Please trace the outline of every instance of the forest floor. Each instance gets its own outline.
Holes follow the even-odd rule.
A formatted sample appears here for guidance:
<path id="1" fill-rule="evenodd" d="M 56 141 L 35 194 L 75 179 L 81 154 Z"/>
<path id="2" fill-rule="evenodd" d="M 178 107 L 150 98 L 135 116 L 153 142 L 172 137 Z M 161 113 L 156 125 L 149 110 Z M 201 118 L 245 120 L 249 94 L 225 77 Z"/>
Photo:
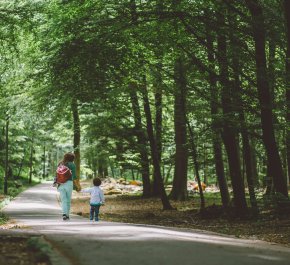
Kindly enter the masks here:
<path id="1" fill-rule="evenodd" d="M 7 229 L 12 229 L 19 228 L 15 222 L 11 220 L 0 211 L 0 264 L 19 265 L 50 265 L 50 262 L 47 256 L 43 255 L 42 251 L 34 244 L 37 242 L 28 235 L 18 234 L 18 235 L 6 233 L 4 232 L 9 230 Z M 8 191 L 8 195 L 4 195 L 0 192 L 0 209 L 10 202 L 11 199 L 15 197 L 21 192 L 31 186 L 26 179 L 20 179 L 16 181 L 9 181 L 8 185 L 9 187 Z M 38 183 L 37 182 L 33 182 L 32 186 Z"/>
<path id="2" fill-rule="evenodd" d="M 239 238 L 258 239 L 270 242 L 274 244 L 280 244 L 290 247 L 290 212 L 279 216 L 270 210 L 262 210 L 257 218 L 238 218 L 231 216 L 220 214 L 220 207 L 214 205 L 220 204 L 220 199 L 211 195 L 208 198 L 206 193 L 207 209 L 209 214 L 201 216 L 199 213 L 199 199 L 197 193 L 192 198 L 187 201 L 181 202 L 171 201 L 172 206 L 177 210 L 166 211 L 162 210 L 162 205 L 159 198 L 151 198 L 147 199 L 134 195 L 106 195 L 106 203 L 100 210 L 100 218 L 105 221 L 110 221 L 139 224 L 158 225 L 170 227 L 175 227 L 191 229 L 198 229 L 216 232 L 235 236 Z M 72 211 L 77 214 L 85 217 L 89 217 L 89 197 L 79 193 L 74 193 L 72 203 Z"/>
<path id="3" fill-rule="evenodd" d="M 11 234 L 11 235 L 4 234 L 4 235 L 0 234 L 0 264 L 19 265 L 49 265 L 51 264 L 48 257 L 35 247 L 34 238 L 28 235 L 15 235 Z"/>

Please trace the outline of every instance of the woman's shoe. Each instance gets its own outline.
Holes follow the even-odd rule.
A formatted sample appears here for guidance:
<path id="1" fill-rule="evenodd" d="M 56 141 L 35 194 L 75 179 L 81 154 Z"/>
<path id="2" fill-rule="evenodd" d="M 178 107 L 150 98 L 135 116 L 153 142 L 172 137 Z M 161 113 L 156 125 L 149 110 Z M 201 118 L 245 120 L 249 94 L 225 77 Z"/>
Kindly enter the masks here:
<path id="1" fill-rule="evenodd" d="M 63 219 L 64 221 L 68 219 L 67 215 L 65 214 L 63 214 Z"/>

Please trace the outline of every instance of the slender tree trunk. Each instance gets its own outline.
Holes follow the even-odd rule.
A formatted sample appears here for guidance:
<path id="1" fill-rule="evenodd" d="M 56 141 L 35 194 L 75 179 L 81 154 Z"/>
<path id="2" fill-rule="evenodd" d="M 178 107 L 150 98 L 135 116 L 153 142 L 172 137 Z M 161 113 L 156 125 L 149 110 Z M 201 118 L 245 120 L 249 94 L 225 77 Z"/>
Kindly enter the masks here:
<path id="1" fill-rule="evenodd" d="M 30 162 L 29 169 L 30 167 L 29 174 L 29 184 L 33 183 L 32 182 L 33 166 L 33 154 L 34 150 L 33 147 L 34 143 L 34 139 L 32 138 L 31 142 L 30 153 Z"/>
<path id="2" fill-rule="evenodd" d="M 108 168 L 107 163 L 104 168 L 104 177 L 108 177 Z"/>
<path id="3" fill-rule="evenodd" d="M 130 96 L 134 117 L 135 127 L 138 145 L 138 149 L 140 154 L 141 164 L 141 170 L 143 186 L 143 197 L 147 197 L 151 196 L 150 177 L 150 173 L 149 162 L 147 147 L 147 141 L 145 133 L 142 127 L 142 121 L 140 109 L 138 101 L 138 98 L 136 85 L 132 84 L 131 83 L 130 90 Z"/>
<path id="4" fill-rule="evenodd" d="M 104 177 L 104 171 L 103 166 L 100 162 L 99 160 L 98 162 L 98 176 L 102 178 Z"/>
<path id="5" fill-rule="evenodd" d="M 208 185 L 207 176 L 207 149 L 205 143 L 203 143 L 203 176 L 204 174 L 203 179 L 203 181 L 205 185 Z"/>
<path id="6" fill-rule="evenodd" d="M 185 116 L 185 118 L 190 137 L 190 141 L 192 152 L 192 156 L 194 164 L 195 173 L 198 184 L 200 197 L 201 204 L 200 205 L 200 209 L 201 211 L 205 209 L 205 201 L 202 187 L 201 182 L 201 180 L 199 172 L 199 166 L 197 154 L 197 149 L 194 140 L 194 134 L 189 122 Z"/>
<path id="7" fill-rule="evenodd" d="M 271 162 L 267 161 L 266 162 L 266 173 L 267 171 L 265 178 L 266 185 L 266 189 L 265 193 L 266 195 L 270 195 L 274 193 L 274 189 L 273 180 L 269 171 L 270 167 L 269 163 Z"/>
<path id="8" fill-rule="evenodd" d="M 164 6 L 163 0 L 156 0 L 156 10 L 160 15 L 158 21 L 157 19 L 156 31 L 159 37 L 155 45 L 155 54 L 157 62 L 157 66 L 154 70 L 154 77 L 155 99 L 155 134 L 158 153 L 158 158 L 160 162 L 160 167 L 162 163 L 162 123 L 163 119 L 162 115 L 163 107 L 163 92 L 162 75 L 163 65 L 162 61 L 163 55 L 162 38 L 163 34 L 162 29 L 162 13 Z M 159 193 L 158 184 L 155 176 L 153 176 L 153 196 L 159 196 L 158 191 Z"/>
<path id="9" fill-rule="evenodd" d="M 71 110 L 72 108 L 73 120 L 73 131 L 74 129 L 73 143 L 75 159 L 74 161 L 76 166 L 76 178 L 77 176 L 76 183 L 77 183 L 75 188 L 78 189 L 80 189 L 80 145 L 80 139 L 81 135 L 80 128 L 80 123 L 78 107 L 78 103 L 77 99 L 74 98 L 72 101 Z"/>
<path id="10" fill-rule="evenodd" d="M 19 179 L 21 174 L 22 169 L 25 157 L 25 151 L 26 151 L 24 148 L 23 156 L 21 160 L 20 167 L 19 165 L 19 170 L 17 175 L 17 179 Z"/>
<path id="11" fill-rule="evenodd" d="M 252 161 L 253 177 L 254 185 L 255 187 L 259 187 L 260 183 L 259 185 L 258 172 L 257 158 L 255 144 L 252 137 L 251 139 L 250 137 L 250 147 L 252 151 L 251 154 L 252 152 Z"/>
<path id="12" fill-rule="evenodd" d="M 244 113 L 241 110 L 240 116 L 241 124 L 242 126 L 241 131 L 243 147 L 243 157 L 245 162 L 246 174 L 247 181 L 248 185 L 250 200 L 251 205 L 254 211 L 258 211 L 258 208 L 255 191 L 254 179 L 253 158 L 252 153 L 252 149 L 250 145 L 250 141 L 247 129 L 246 129 Z"/>
<path id="13" fill-rule="evenodd" d="M 221 137 L 217 131 L 214 131 L 213 138 L 214 160 L 215 158 L 215 168 L 217 176 L 218 183 L 221 195 L 222 203 L 223 207 L 227 208 L 229 205 L 230 201 L 230 197 L 228 189 L 228 186 L 225 174 L 223 159 L 222 148 L 222 142 Z M 215 126 L 216 121 L 213 121 L 212 127 L 215 127 L 214 130 L 218 130 Z"/>
<path id="14" fill-rule="evenodd" d="M 138 143 L 140 150 L 141 166 L 143 185 L 143 197 L 147 197 L 151 196 L 150 177 L 150 171 L 148 154 L 147 149 L 147 140 L 144 132 L 142 127 L 142 123 L 141 114 L 138 101 L 138 97 L 136 89 L 136 86 L 133 86 L 130 92 L 131 100 L 134 116 L 135 125 L 137 132 L 137 137 Z M 136 25 L 137 23 L 138 17 L 136 8 L 136 4 L 135 0 L 130 0 L 130 4 L 131 18 L 133 24 Z M 158 176 L 155 176 L 155 170 L 154 173 L 154 177 L 153 181 L 155 189 L 160 190 L 162 189 L 158 185 L 159 183 Z M 147 122 L 147 132 L 148 130 L 148 120 Z M 150 120 L 152 124 L 152 120 L 150 116 Z M 147 88 L 145 83 L 145 87 L 147 91 Z M 157 154 L 157 160 L 158 158 L 158 153 Z M 163 195 L 159 194 L 161 197 Z M 151 111 L 150 114 L 151 116 Z M 152 129 L 153 131 L 153 126 Z M 157 151 L 158 152 L 158 148 Z"/>
<path id="15" fill-rule="evenodd" d="M 44 144 L 43 151 L 43 171 L 42 175 L 43 179 L 46 177 L 46 147 Z"/>
<path id="16" fill-rule="evenodd" d="M 4 187 L 4 194 L 7 195 L 8 193 L 8 184 L 9 166 L 9 115 L 7 115 L 6 118 L 5 138 L 5 170 Z"/>
<path id="17" fill-rule="evenodd" d="M 122 159 L 122 154 L 125 152 L 124 148 L 123 143 L 122 141 L 118 141 L 116 144 L 116 160 L 118 161 L 122 161 L 123 157 Z M 123 177 L 123 171 L 124 173 L 123 167 L 124 166 L 120 165 L 119 166 L 117 169 L 117 173 L 118 177 L 124 178 Z"/>
<path id="18" fill-rule="evenodd" d="M 170 163 L 169 168 L 166 173 L 164 182 L 165 184 L 165 186 L 168 182 L 170 176 L 171 170 L 173 166 L 172 163 Z"/>
<path id="19" fill-rule="evenodd" d="M 176 90 L 174 96 L 175 100 L 174 107 L 174 117 L 175 139 L 176 152 L 175 155 L 175 167 L 174 174 L 173 185 L 171 193 L 171 198 L 175 200 L 184 200 L 188 198 L 187 185 L 187 178 L 188 156 L 187 144 L 186 125 L 186 119 L 185 121 L 186 113 L 186 83 L 185 68 L 181 57 L 176 59 L 175 69 L 175 73 L 174 77 L 176 86 Z"/>
<path id="20" fill-rule="evenodd" d="M 286 124 L 288 125 L 286 128 L 286 141 L 287 155 L 286 153 L 287 159 L 288 183 L 290 183 L 290 130 L 289 126 L 290 122 L 290 1 L 288 0 L 284 0 L 284 8 L 286 21 L 287 35 L 287 42 L 286 63 L 286 106 L 287 110 L 286 119 Z"/>
<path id="21" fill-rule="evenodd" d="M 271 98 L 272 108 L 274 108 L 275 102 L 275 61 L 276 45 L 274 40 L 270 36 L 269 43 L 269 50 L 268 69 L 268 75 L 270 94 Z M 274 192 L 273 179 L 272 175 L 268 174 L 267 179 L 267 194 L 270 194 Z M 274 123 L 278 121 L 277 120 L 273 114 L 273 121 Z M 267 169 L 267 172 L 270 172 L 270 169 Z M 267 163 L 267 168 L 269 165 L 269 163 Z"/>
<path id="22" fill-rule="evenodd" d="M 49 162 L 50 164 L 48 173 L 50 176 L 53 175 L 53 174 L 56 170 L 55 166 L 54 153 L 54 149 L 52 152 L 52 149 L 49 153 Z"/>
<path id="23" fill-rule="evenodd" d="M 143 76 L 143 82 L 142 91 L 144 107 L 145 117 L 146 115 L 147 131 L 148 137 L 150 144 L 151 152 L 152 160 L 153 158 L 154 174 L 158 182 L 159 190 L 159 192 L 163 206 L 163 210 L 168 210 L 173 209 L 170 203 L 166 194 L 161 174 L 161 171 L 158 156 L 158 152 L 155 138 L 154 134 L 153 129 L 152 117 L 150 107 L 148 96 L 147 86 L 146 82 L 146 78 L 147 77 Z"/>
<path id="24" fill-rule="evenodd" d="M 162 92 L 163 94 L 162 88 L 162 84 L 161 69 L 160 70 L 159 68 L 155 74 L 155 111 L 156 111 L 155 118 L 155 135 L 158 154 L 158 158 L 161 166 L 162 148 L 162 108 L 163 110 L 162 103 Z M 153 184 L 153 196 L 157 196 L 159 191 L 157 181 L 155 176 L 154 175 Z M 162 67 L 162 63 L 158 63 L 159 67 L 158 68 Z"/>
<path id="25" fill-rule="evenodd" d="M 110 166 L 112 177 L 115 178 L 115 171 L 113 163 L 114 162 L 110 162 L 109 164 Z"/>
<path id="26" fill-rule="evenodd" d="M 134 170 L 131 168 L 131 172 L 132 180 L 135 180 Z"/>
<path id="27" fill-rule="evenodd" d="M 234 201 L 235 206 L 241 215 L 247 208 L 247 205 L 245 197 L 245 191 L 244 184 L 241 172 L 241 167 L 238 141 L 238 137 L 235 126 L 235 114 L 233 109 L 232 86 L 231 82 L 229 80 L 228 66 L 227 55 L 227 41 L 224 33 L 225 29 L 224 27 L 225 23 L 225 15 L 224 17 L 225 10 L 223 7 L 217 17 L 218 21 L 218 25 L 220 26 L 220 31 L 218 35 L 218 61 L 220 69 L 220 80 L 222 87 L 221 95 L 224 119 L 224 129 L 223 136 L 224 142 L 228 157 L 230 175 L 233 189 L 233 193 Z"/>
<path id="28" fill-rule="evenodd" d="M 188 198 L 187 185 L 187 175 L 188 157 L 186 128 L 186 122 L 185 118 L 186 114 L 186 93 L 187 87 L 186 78 L 186 71 L 185 66 L 183 60 L 182 52 L 180 53 L 177 52 L 175 61 L 174 70 L 174 80 L 175 84 L 174 99 L 174 118 L 175 140 L 175 165 L 174 172 L 173 185 L 172 190 L 170 195 L 172 199 L 179 200 L 184 200 Z M 175 12 L 181 8 L 181 0 L 172 0 L 172 8 Z M 176 38 L 180 38 L 180 30 L 176 19 L 173 23 Z"/>
<path id="29" fill-rule="evenodd" d="M 217 82 L 215 77 L 211 71 L 208 76 L 209 80 L 210 90 L 210 95 L 211 99 L 210 101 L 212 122 L 211 126 L 213 131 L 213 147 L 214 155 L 215 167 L 218 183 L 220 190 L 223 207 L 227 208 L 230 202 L 230 198 L 228 190 L 228 187 L 225 175 L 224 167 L 222 150 L 221 129 L 221 125 L 217 118 L 219 114 L 218 105 L 218 101 L 217 97 L 218 93 Z M 207 55 L 209 64 L 211 69 L 214 69 L 215 65 L 215 60 L 213 52 L 214 49 L 213 44 L 213 40 L 212 33 L 208 27 L 207 30 Z"/>
<path id="30" fill-rule="evenodd" d="M 241 95 L 242 91 L 239 74 L 240 70 L 239 65 L 238 54 L 235 54 L 233 60 L 233 65 L 235 84 L 236 102 L 237 110 L 239 114 L 239 118 L 241 130 L 242 143 L 243 147 L 243 160 L 245 163 L 245 167 L 246 177 L 248 185 L 251 206 L 255 213 L 258 211 L 258 207 L 256 197 L 255 191 L 254 174 L 254 166 L 255 168 L 253 154 L 254 151 L 252 146 L 251 148 L 249 133 L 248 134 L 247 124 L 243 108 Z M 238 47 L 233 46 L 234 50 L 233 53 L 237 53 L 235 52 L 238 51 Z"/>
<path id="31" fill-rule="evenodd" d="M 266 37 L 263 13 L 262 8 L 257 0 L 245 0 L 247 6 L 252 16 L 253 37 L 255 44 L 255 53 L 257 77 L 257 86 L 261 112 L 261 121 L 262 125 L 263 139 L 269 163 L 269 172 L 273 179 L 275 191 L 283 195 L 288 198 L 288 193 L 286 181 L 284 175 L 281 161 L 275 137 L 273 122 L 273 106 L 271 98 L 270 88 L 267 74 L 266 58 L 265 45 Z"/>
<path id="32" fill-rule="evenodd" d="M 276 45 L 275 40 L 271 39 L 269 41 L 269 55 L 268 70 L 269 84 L 271 99 L 273 105 L 274 107 L 275 103 L 274 101 L 275 99 L 275 85 L 276 81 L 275 74 L 275 63 L 276 49 Z"/>

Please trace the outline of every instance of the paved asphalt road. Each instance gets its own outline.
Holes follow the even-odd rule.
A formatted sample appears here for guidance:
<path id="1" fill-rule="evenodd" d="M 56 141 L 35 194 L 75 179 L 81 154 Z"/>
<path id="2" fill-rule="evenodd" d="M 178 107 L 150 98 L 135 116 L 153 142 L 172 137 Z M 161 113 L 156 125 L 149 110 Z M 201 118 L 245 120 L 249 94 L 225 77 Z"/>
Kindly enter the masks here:
<path id="1" fill-rule="evenodd" d="M 27 226 L 24 230 L 28 233 L 44 235 L 45 239 L 56 249 L 56 253 L 53 263 L 57 265 L 71 264 L 76 265 L 91 265 L 95 264 L 102 265 L 144 265 L 148 264 L 157 265 L 161 264 L 172 265 L 185 265 L 189 264 L 208 265 L 283 265 L 290 265 L 290 249 L 255 240 L 245 240 L 199 231 L 180 229 L 173 229 L 155 226 L 135 225 L 100 221 L 99 223 L 92 223 L 81 217 L 72 215 L 70 221 L 66 222 L 61 220 L 61 211 L 57 199 L 57 190 L 51 187 L 51 183 L 45 183 L 33 187 L 22 193 L 3 210 L 18 223 Z"/>

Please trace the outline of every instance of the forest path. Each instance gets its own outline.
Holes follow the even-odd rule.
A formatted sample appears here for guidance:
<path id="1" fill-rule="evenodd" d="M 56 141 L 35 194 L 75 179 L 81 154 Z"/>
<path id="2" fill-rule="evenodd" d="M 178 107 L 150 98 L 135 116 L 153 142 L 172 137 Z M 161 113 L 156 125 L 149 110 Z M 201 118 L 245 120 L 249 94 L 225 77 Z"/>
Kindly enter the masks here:
<path id="1" fill-rule="evenodd" d="M 115 264 L 133 265 L 158 264 L 174 265 L 179 264 L 185 265 L 189 264 L 216 265 L 240 265 L 244 264 L 267 265 L 289 265 L 290 257 L 290 249 L 255 240 L 244 240 L 203 231 L 197 231 L 153 226 L 137 225 L 108 222 L 91 223 L 80 216 L 72 215 L 71 220 L 65 222 L 61 220 L 61 211 L 57 199 L 57 190 L 51 187 L 51 183 L 45 183 L 33 187 L 22 193 L 5 208 L 4 212 L 18 223 L 27 227 L 24 231 L 43 235 L 67 260 L 67 264 L 81 265 L 92 264 L 110 265 Z M 55 261 L 55 264 L 64 264 L 64 261 Z"/>

